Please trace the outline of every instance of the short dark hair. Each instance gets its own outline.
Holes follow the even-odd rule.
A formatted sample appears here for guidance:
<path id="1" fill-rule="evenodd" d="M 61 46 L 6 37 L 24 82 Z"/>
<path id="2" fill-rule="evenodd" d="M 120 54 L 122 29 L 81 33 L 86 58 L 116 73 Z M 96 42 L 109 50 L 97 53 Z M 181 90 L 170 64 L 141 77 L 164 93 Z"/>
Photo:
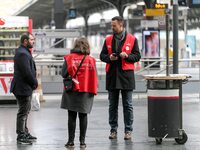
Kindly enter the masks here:
<path id="1" fill-rule="evenodd" d="M 124 24 L 124 19 L 120 16 L 116 16 L 112 18 L 112 21 L 118 20 L 116 21 L 120 22 Z"/>
<path id="2" fill-rule="evenodd" d="M 29 40 L 29 35 L 33 35 L 29 32 L 25 33 L 23 33 L 20 40 L 21 44 L 23 44 L 25 39 L 28 40 Z"/>

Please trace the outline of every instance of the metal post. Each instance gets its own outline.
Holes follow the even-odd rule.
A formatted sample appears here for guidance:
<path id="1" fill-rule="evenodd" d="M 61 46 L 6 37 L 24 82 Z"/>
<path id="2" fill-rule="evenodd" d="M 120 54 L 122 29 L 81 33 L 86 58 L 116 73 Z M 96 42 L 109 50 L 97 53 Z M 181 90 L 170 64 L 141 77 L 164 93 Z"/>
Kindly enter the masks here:
<path id="1" fill-rule="evenodd" d="M 185 43 L 187 43 L 186 39 L 187 41 L 187 10 L 183 10 L 184 24 L 184 29 L 185 39 Z"/>
<path id="2" fill-rule="evenodd" d="M 180 129 L 184 128 L 183 127 L 183 123 L 181 122 L 183 122 L 182 117 L 183 117 L 182 112 L 182 80 L 178 80 L 179 84 L 179 107 L 180 121 Z"/>
<path id="3" fill-rule="evenodd" d="M 173 74 L 178 74 L 179 70 L 178 72 L 178 48 L 179 50 L 178 43 L 179 45 L 178 38 L 178 0 L 173 0 Z"/>
<path id="4" fill-rule="evenodd" d="M 199 70 L 199 78 L 198 78 L 200 81 L 200 60 L 198 60 Z M 200 91 L 199 93 L 199 103 L 200 101 Z"/>
<path id="5" fill-rule="evenodd" d="M 54 15 L 55 25 L 56 29 L 63 29 L 65 28 L 65 24 L 64 9 L 64 4 L 63 0 L 54 0 Z M 62 42 L 54 46 L 57 48 L 62 48 L 64 47 L 64 43 Z M 61 39 L 57 39 L 56 38 L 55 43 L 60 40 Z"/>
<path id="6" fill-rule="evenodd" d="M 168 26 L 169 22 L 169 11 L 167 8 L 165 14 L 166 12 L 166 76 L 169 76 L 169 24 Z"/>
<path id="7" fill-rule="evenodd" d="M 64 9 L 64 4 L 63 0 L 54 0 L 54 17 L 56 29 L 63 29 L 65 28 L 65 24 Z"/>
<path id="8" fill-rule="evenodd" d="M 199 81 L 200 79 L 200 60 L 198 61 L 199 69 Z"/>
<path id="9" fill-rule="evenodd" d="M 89 16 L 86 11 L 83 15 L 83 16 L 85 23 L 85 34 L 84 34 L 86 38 L 88 35 L 88 27 L 89 29 L 88 20 Z"/>
<path id="10" fill-rule="evenodd" d="M 129 10 L 128 12 L 126 25 L 126 31 L 129 32 Z"/>

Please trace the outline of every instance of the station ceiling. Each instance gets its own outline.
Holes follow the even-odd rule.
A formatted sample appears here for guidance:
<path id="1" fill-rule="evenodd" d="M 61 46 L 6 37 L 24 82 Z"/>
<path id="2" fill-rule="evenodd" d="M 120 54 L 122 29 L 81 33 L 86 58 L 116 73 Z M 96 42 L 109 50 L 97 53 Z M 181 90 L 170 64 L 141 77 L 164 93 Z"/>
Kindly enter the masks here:
<path id="1" fill-rule="evenodd" d="M 115 6 L 118 2 L 122 5 L 120 6 L 126 6 L 130 4 L 133 4 L 140 1 L 150 1 L 148 0 L 63 0 L 65 9 L 67 15 L 67 10 L 72 7 L 76 8 L 79 16 L 83 16 L 85 13 L 89 15 L 96 12 L 101 12 L 101 11 L 114 8 L 113 3 Z M 32 0 L 35 2 L 30 5 L 31 6 L 26 7 L 19 12 L 18 11 L 17 15 L 22 16 L 28 16 L 33 19 L 33 27 L 36 28 L 41 27 L 41 26 L 46 24 L 46 25 L 50 23 L 53 17 L 54 13 L 53 9 L 54 7 L 54 0 Z M 194 29 L 200 26 L 200 9 L 198 8 L 187 9 L 187 16 L 188 14 L 187 21 L 187 25 L 188 29 Z M 184 21 L 179 21 L 181 22 L 179 25 L 181 29 L 183 29 Z M 138 25 L 139 21 L 135 21 L 129 22 L 134 24 L 134 23 Z"/>
<path id="2" fill-rule="evenodd" d="M 198 8 L 192 8 L 188 10 L 187 19 L 187 25 L 188 29 L 196 29 L 197 27 L 200 28 L 200 9 Z"/>
<path id="3" fill-rule="evenodd" d="M 78 15 L 81 16 L 85 13 L 90 14 L 97 12 L 104 11 L 102 10 L 112 9 L 114 8 L 113 4 L 120 2 L 121 5 L 124 6 L 135 3 L 137 1 L 141 1 L 139 0 L 63 0 L 64 4 L 64 7 L 67 14 L 67 10 L 73 6 L 73 7 L 77 9 Z M 54 4 L 54 0 L 38 0 L 26 8 L 17 13 L 17 15 L 22 16 L 28 16 L 33 19 L 33 27 L 41 26 L 43 24 L 47 24 L 52 20 L 54 12 L 53 13 Z"/>

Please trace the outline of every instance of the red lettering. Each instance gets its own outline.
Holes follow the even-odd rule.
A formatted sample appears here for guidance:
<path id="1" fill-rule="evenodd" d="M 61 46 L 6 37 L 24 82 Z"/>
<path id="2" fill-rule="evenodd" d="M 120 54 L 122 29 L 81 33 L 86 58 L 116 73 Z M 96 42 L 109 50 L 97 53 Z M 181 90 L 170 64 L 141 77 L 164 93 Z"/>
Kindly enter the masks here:
<path id="1" fill-rule="evenodd" d="M 5 93 L 6 93 L 7 95 L 8 91 L 5 81 L 5 78 L 0 78 L 1 83 Z"/>

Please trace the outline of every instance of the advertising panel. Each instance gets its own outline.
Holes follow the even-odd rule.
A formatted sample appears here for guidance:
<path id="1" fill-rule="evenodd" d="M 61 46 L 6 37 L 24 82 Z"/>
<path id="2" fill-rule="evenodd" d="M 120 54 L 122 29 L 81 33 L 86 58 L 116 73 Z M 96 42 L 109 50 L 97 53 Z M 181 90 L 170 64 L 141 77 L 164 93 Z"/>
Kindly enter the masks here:
<path id="1" fill-rule="evenodd" d="M 160 38 L 159 31 L 157 30 L 143 30 L 142 35 L 143 41 L 142 39 L 143 43 L 143 53 L 142 51 L 143 58 L 156 58 L 160 57 Z"/>

